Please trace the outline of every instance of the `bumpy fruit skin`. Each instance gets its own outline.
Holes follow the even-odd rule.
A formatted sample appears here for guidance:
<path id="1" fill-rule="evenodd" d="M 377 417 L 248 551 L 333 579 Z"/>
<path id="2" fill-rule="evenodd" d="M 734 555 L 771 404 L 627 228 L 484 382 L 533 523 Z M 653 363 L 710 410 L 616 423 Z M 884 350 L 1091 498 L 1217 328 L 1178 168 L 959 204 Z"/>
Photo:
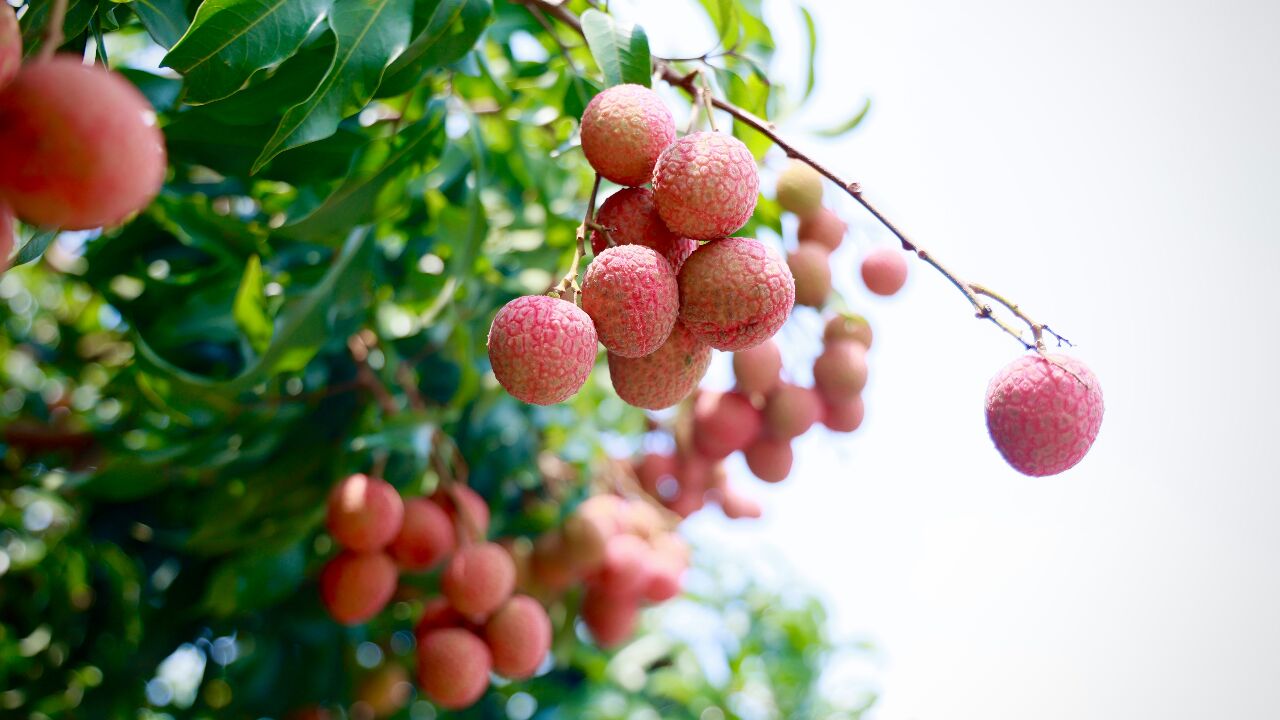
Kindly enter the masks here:
<path id="1" fill-rule="evenodd" d="M 623 357 L 643 357 L 656 351 L 668 338 L 679 314 L 679 291 L 676 274 L 669 263 L 653 249 L 639 245 L 626 245 L 607 249 L 595 257 L 587 269 L 582 285 L 582 308 L 593 321 L 600 342 L 611 353 Z"/>
<path id="2" fill-rule="evenodd" d="M 652 190 L 646 187 L 622 188 L 603 202 L 595 218 L 595 223 L 610 229 L 609 237 L 615 245 L 643 245 L 656 251 L 666 259 L 677 272 L 688 257 L 697 248 L 697 242 L 689 238 L 683 238 L 670 231 L 662 221 L 656 209 Z M 609 245 L 604 233 L 593 231 L 591 238 L 593 254 L 599 256 Z"/>
<path id="3" fill-rule="evenodd" d="M 776 198 L 780 206 L 785 210 L 793 213 L 802 218 L 811 216 L 821 209 L 823 187 L 821 175 L 810 166 L 800 161 L 792 161 L 779 176 L 776 185 Z"/>
<path id="4" fill-rule="evenodd" d="M 752 348 L 734 353 L 732 363 L 737 389 L 748 394 L 768 394 L 781 382 L 780 375 L 782 367 L 782 360 L 779 348 L 772 340 L 768 340 Z"/>
<path id="5" fill-rule="evenodd" d="M 829 251 L 835 251 L 840 245 L 848 227 L 831 209 L 823 208 L 810 216 L 802 217 L 797 230 L 797 236 L 800 241 L 811 241 L 827 247 Z"/>
<path id="6" fill-rule="evenodd" d="M 826 403 L 834 403 L 847 401 L 858 395 L 866 385 L 868 377 L 868 368 L 866 360 L 866 350 L 862 345 L 852 341 L 838 341 L 826 345 L 823 351 L 814 362 L 813 369 L 815 387 Z"/>
<path id="7" fill-rule="evenodd" d="M 667 148 L 659 158 L 653 174 L 654 195 L 659 214 L 669 229 L 679 235 L 700 240 L 723 238 L 742 227 L 754 211 L 759 191 L 759 177 L 754 157 L 743 143 L 730 135 L 713 132 L 699 132 L 682 137 Z"/>
<path id="8" fill-rule="evenodd" d="M 459 628 L 449 628 L 430 631 L 421 640 L 417 650 L 419 687 L 431 702 L 445 709 L 458 710 L 471 706 L 483 696 L 489 685 L 492 657 L 484 641 L 468 630 Z"/>
<path id="9" fill-rule="evenodd" d="M 581 124 L 581 141 L 585 156 L 594 169 L 607 179 L 624 186 L 638 186 L 649 182 L 659 155 L 674 141 L 676 132 L 673 117 L 657 93 L 640 85 L 624 84 L 609 88 L 595 96 L 585 108 Z"/>
<path id="10" fill-rule="evenodd" d="M 762 426 L 761 413 L 752 404 L 747 396 L 738 392 L 719 393 L 713 392 L 703 392 L 694 404 L 693 438 L 695 447 L 703 457 L 714 460 L 722 459 L 736 451 L 744 448 L 758 436 Z"/>
<path id="11" fill-rule="evenodd" d="M 788 255 L 787 263 L 795 281 L 795 303 L 811 307 L 820 308 L 825 304 L 832 288 L 831 272 L 828 252 L 826 248 L 814 242 L 800 242 L 797 248 Z"/>
<path id="12" fill-rule="evenodd" d="M 506 549 L 496 543 L 482 543 L 464 547 L 458 550 L 447 565 L 441 580 L 441 590 L 454 608 L 465 617 L 476 619 L 486 618 L 510 597 L 515 587 L 516 573 L 514 562 Z"/>
<path id="13" fill-rule="evenodd" d="M 694 335 L 712 347 L 724 351 L 737 351 L 749 349 L 772 337 L 785 322 L 795 302 L 795 283 L 790 271 L 775 251 L 755 239 L 734 237 L 711 242 L 698 249 L 686 262 L 679 275 L 681 309 L 680 319 Z"/>
<path id="14" fill-rule="evenodd" d="M 765 427 L 771 437 L 788 440 L 804 434 L 811 427 L 822 419 L 823 411 L 822 401 L 817 392 L 809 388 L 784 383 L 768 397 L 764 410 Z"/>
<path id="15" fill-rule="evenodd" d="M 585 592 L 581 610 L 581 616 L 597 645 L 602 648 L 607 649 L 620 645 L 634 634 L 638 620 L 639 608 L 639 598 L 622 599 L 601 592 L 593 585 Z"/>
<path id="16" fill-rule="evenodd" d="M 826 404 L 824 416 L 822 421 L 825 426 L 834 431 L 849 433 L 858 429 L 863 422 L 865 411 L 864 402 L 860 395 L 849 399 Z"/>
<path id="17" fill-rule="evenodd" d="M 823 343 L 828 344 L 839 341 L 851 341 L 859 343 L 867 349 L 871 348 L 873 340 L 873 332 L 868 322 L 863 316 L 851 313 L 842 313 L 829 318 L 824 328 Z"/>
<path id="18" fill-rule="evenodd" d="M 898 292 L 906 282 L 908 271 L 907 264 L 901 252 L 886 248 L 880 248 L 868 253 L 861 265 L 861 275 L 866 286 L 873 293 L 883 296 L 890 296 Z"/>
<path id="19" fill-rule="evenodd" d="M 485 638 L 492 655 L 494 671 L 508 679 L 522 679 L 530 677 L 535 673 L 550 649 L 552 638 L 552 625 L 546 610 L 534 599 L 526 595 L 516 595 L 507 601 L 487 622 L 484 629 Z"/>
<path id="20" fill-rule="evenodd" d="M 395 488 L 384 480 L 361 474 L 352 474 L 334 486 L 328 498 L 326 525 L 330 533 L 338 543 L 352 550 L 367 552 L 384 548 L 394 539 L 401 530 L 404 514 L 403 501 Z"/>
<path id="21" fill-rule="evenodd" d="M 790 474 L 794 458 L 790 440 L 767 437 L 760 437 L 745 449 L 744 454 L 748 467 L 756 477 L 766 482 L 775 483 L 786 479 Z M 729 507 L 721 505 L 728 512 Z"/>
<path id="22" fill-rule="evenodd" d="M 327 562 L 320 575 L 321 598 L 329 613 L 337 622 L 347 625 L 355 625 L 365 622 L 383 609 L 390 600 L 397 586 L 398 574 L 394 561 L 384 553 L 359 553 L 351 551 L 345 551 Z"/>
<path id="23" fill-rule="evenodd" d="M 414 498 L 404 502 L 404 518 L 400 531 L 388 547 L 388 552 L 403 569 L 410 571 L 428 571 L 455 550 L 456 544 L 455 528 L 448 513 L 437 504 L 424 498 Z"/>
<path id="24" fill-rule="evenodd" d="M 549 296 L 524 296 L 508 302 L 495 316 L 488 338 L 488 352 L 492 368 L 500 384 L 514 397 L 530 404 L 547 405 L 562 402 L 576 393 L 585 383 L 595 361 L 598 337 L 590 317 L 573 303 Z"/>
<path id="25" fill-rule="evenodd" d="M 0 273 L 4 272 L 10 267 L 11 257 L 15 243 L 15 234 L 14 219 L 11 209 L 0 199 Z"/>
<path id="26" fill-rule="evenodd" d="M 1099 431 L 1105 409 L 1100 383 L 1087 366 L 1074 358 L 1060 354 L 1051 354 L 1046 357 L 1031 355 L 1020 357 L 1005 367 L 991 380 L 986 397 L 986 418 L 991 437 L 1001 454 L 1013 468 L 1029 476 L 1046 476 L 1058 474 L 1074 466 L 1087 454 Z"/>
<path id="27" fill-rule="evenodd" d="M 609 353 L 608 364 L 612 384 L 619 397 L 625 402 L 636 407 L 655 410 L 673 406 L 691 393 L 705 374 L 711 359 L 711 348 L 692 334 L 683 323 L 677 322 L 663 345 L 650 355 L 639 358 L 626 358 Z"/>
<path id="28" fill-rule="evenodd" d="M 59 56 L 26 64 L 0 95 L 0 196 L 8 201 L 18 217 L 30 224 L 67 230 L 81 230 L 117 224 L 146 207 L 160 190 L 166 173 L 165 145 L 153 109 L 144 96 L 124 77 L 95 65 L 84 66 L 78 57 Z"/>
<path id="29" fill-rule="evenodd" d="M 22 51 L 22 42 L 20 30 L 14 9 L 6 3 L 0 3 L 0 89 L 4 88 L 17 74 L 21 65 Z"/>

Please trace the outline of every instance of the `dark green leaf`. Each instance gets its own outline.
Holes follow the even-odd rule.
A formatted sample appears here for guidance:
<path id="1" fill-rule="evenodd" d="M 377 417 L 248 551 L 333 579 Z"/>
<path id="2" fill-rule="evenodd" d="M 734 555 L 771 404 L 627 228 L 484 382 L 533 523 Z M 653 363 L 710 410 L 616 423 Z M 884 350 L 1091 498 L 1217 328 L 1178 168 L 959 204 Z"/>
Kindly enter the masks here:
<path id="1" fill-rule="evenodd" d="M 576 74 L 569 74 L 564 100 L 564 111 L 566 115 L 577 119 L 581 118 L 586 106 L 594 96 L 600 92 L 601 88 L 591 81 Z"/>
<path id="2" fill-rule="evenodd" d="M 864 119 L 869 111 L 871 104 L 870 99 L 867 99 L 860 111 L 851 118 L 843 123 L 833 127 L 816 131 L 816 134 L 826 137 L 834 137 L 842 135 L 855 129 Z"/>
<path id="3" fill-rule="evenodd" d="M 58 232 L 53 230 L 38 230 L 32 236 L 21 248 L 12 262 L 12 266 L 16 267 L 39 259 L 44 253 L 52 242 L 56 239 Z"/>
<path id="4" fill-rule="evenodd" d="M 173 47 L 181 38 L 190 24 L 186 11 L 186 3 L 182 0 L 133 0 L 131 6 L 156 43 L 167 49 Z"/>
<path id="5" fill-rule="evenodd" d="M 801 5 L 800 9 L 805 25 L 808 41 L 805 88 L 802 97 L 802 102 L 810 97 L 814 89 L 816 81 L 815 63 L 818 51 L 818 39 L 815 22 L 811 13 L 806 7 Z"/>
<path id="6" fill-rule="evenodd" d="M 652 67 L 647 37 L 643 29 L 638 26 L 619 25 L 612 17 L 593 9 L 584 13 L 581 18 L 583 31 L 588 45 L 605 78 L 606 87 L 630 82 L 648 87 L 651 82 Z"/>
<path id="7" fill-rule="evenodd" d="M 237 325 L 244 333 L 251 347 L 260 354 L 265 352 L 271 341 L 273 329 L 267 312 L 263 273 L 259 256 L 255 254 L 249 258 L 234 299 L 232 312 Z"/>
<path id="8" fill-rule="evenodd" d="M 377 94 L 378 97 L 388 97 L 402 94 L 412 89 L 421 79 L 424 72 L 457 61 L 472 48 L 492 16 L 492 0 L 421 0 L 415 4 L 414 15 L 415 36 L 412 42 L 387 70 Z"/>
<path id="9" fill-rule="evenodd" d="M 30 4 L 26 13 L 21 17 L 20 22 L 24 57 L 29 58 L 34 57 L 42 47 L 48 16 L 53 3 L 51 1 Z M 86 0 L 68 0 L 63 26 L 63 34 L 68 42 L 64 43 L 64 47 L 86 31 L 90 21 L 97 9 L 97 3 Z"/>

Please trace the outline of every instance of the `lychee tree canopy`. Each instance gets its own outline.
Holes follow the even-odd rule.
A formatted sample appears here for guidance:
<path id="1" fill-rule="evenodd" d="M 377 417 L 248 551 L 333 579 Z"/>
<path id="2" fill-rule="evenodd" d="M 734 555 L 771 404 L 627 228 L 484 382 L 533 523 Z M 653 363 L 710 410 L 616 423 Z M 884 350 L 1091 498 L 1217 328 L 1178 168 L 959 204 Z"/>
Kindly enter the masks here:
<path id="1" fill-rule="evenodd" d="M 62 51 L 89 55 L 125 74 L 156 107 L 169 151 L 169 180 L 153 205 L 122 227 L 84 234 L 21 227 L 15 268 L 0 278 L 0 714 L 17 717 L 275 717 L 318 703 L 346 706 L 374 647 L 411 665 L 412 596 L 364 627 L 340 628 L 321 611 L 313 577 L 332 549 L 321 529 L 325 494 L 337 477 L 378 466 L 406 494 L 430 491 L 438 481 L 429 461 L 441 432 L 457 442 L 473 485 L 494 507 L 494 535 L 529 535 L 555 526 L 584 494 L 605 453 L 639 449 L 647 421 L 595 378 L 568 404 L 535 409 L 506 396 L 489 375 L 484 335 L 495 310 L 514 296 L 545 290 L 566 271 L 594 177 L 576 145 L 577 119 L 593 94 L 616 82 L 651 83 L 651 60 L 645 33 L 579 1 L 561 6 L 582 18 L 586 39 L 538 3 L 477 0 L 69 0 Z M 496 687 L 467 717 L 505 717 L 505 700 L 519 691 L 536 697 L 541 717 L 623 717 L 644 706 L 666 717 L 695 717 L 712 705 L 729 717 L 820 717 L 829 712 L 814 683 L 830 651 L 819 606 L 702 574 L 686 610 L 746 619 L 710 639 L 726 671 L 707 675 L 688 645 L 656 630 L 614 660 L 565 632 L 556 641 L 558 668 L 539 679 Z M 812 60 L 804 87 L 790 93 L 766 79 L 774 44 L 757 0 L 702 0 L 718 42 L 708 63 L 676 63 L 682 71 L 701 67 L 707 87 L 762 116 L 773 116 L 800 103 L 812 89 Z M 38 52 L 54 3 L 38 0 L 19 8 L 26 54 Z M 744 234 L 779 226 L 777 207 L 764 199 Z M 731 128 L 762 158 L 768 142 L 744 128 Z M 435 576 L 404 579 L 409 591 L 433 592 Z M 351 337 L 373 347 L 364 366 L 352 358 Z M 388 397 L 371 394 L 362 369 L 371 370 Z M 666 94 L 681 116 L 681 94 Z"/>

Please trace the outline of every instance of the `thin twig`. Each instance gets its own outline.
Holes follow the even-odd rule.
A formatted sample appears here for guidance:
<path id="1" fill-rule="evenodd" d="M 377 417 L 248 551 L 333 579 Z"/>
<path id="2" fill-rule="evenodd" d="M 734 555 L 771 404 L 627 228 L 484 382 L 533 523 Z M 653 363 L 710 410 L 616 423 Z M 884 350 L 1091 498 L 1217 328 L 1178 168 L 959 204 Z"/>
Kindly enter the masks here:
<path id="1" fill-rule="evenodd" d="M 65 41 L 63 28 L 69 0 L 52 0 L 51 10 L 46 25 L 41 47 L 37 59 L 44 60 L 49 59 Z"/>
<path id="2" fill-rule="evenodd" d="M 570 300 L 576 303 L 581 291 L 579 280 L 579 271 L 582 259 L 586 256 L 586 232 L 588 227 L 594 224 L 594 215 L 597 197 L 602 178 L 596 173 L 583 222 L 577 229 L 575 250 L 570 270 L 560 282 L 558 291 L 562 299 Z"/>
<path id="3" fill-rule="evenodd" d="M 348 349 L 357 366 L 357 379 L 362 387 L 370 392 L 374 397 L 383 413 L 387 415 L 393 415 L 398 413 L 399 409 L 393 397 L 368 362 L 369 346 L 358 332 L 348 339 Z"/>
<path id="4" fill-rule="evenodd" d="M 541 9 L 532 5 L 529 9 L 534 18 L 541 24 L 558 47 L 560 52 L 575 75 L 581 75 L 572 57 L 569 49 L 560 39 L 553 26 Z"/>

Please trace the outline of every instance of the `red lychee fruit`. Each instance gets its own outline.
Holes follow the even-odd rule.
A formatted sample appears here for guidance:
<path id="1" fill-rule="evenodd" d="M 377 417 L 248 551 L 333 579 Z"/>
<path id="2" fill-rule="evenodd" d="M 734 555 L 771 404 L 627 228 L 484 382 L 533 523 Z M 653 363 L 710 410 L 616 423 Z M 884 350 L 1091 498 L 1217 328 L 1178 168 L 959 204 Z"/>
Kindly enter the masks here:
<path id="1" fill-rule="evenodd" d="M 0 89 L 4 88 L 17 74 L 20 68 L 22 57 L 22 41 L 21 34 L 15 11 L 6 2 L 0 5 Z"/>
<path id="2" fill-rule="evenodd" d="M 557 532 L 548 532 L 538 537 L 534 544 L 531 560 L 531 567 L 534 579 L 538 586 L 554 593 L 562 592 L 579 579 L 579 575 L 569 556 L 563 535 Z"/>
<path id="3" fill-rule="evenodd" d="M 762 425 L 761 413 L 752 404 L 747 396 L 738 392 L 719 393 L 713 392 L 703 392 L 694 403 L 694 427 L 693 434 L 694 444 L 699 453 L 707 458 L 715 460 L 722 459 L 736 451 L 744 448 L 759 435 Z"/>
<path id="4" fill-rule="evenodd" d="M 822 421 L 825 426 L 834 431 L 848 433 L 857 430 L 864 418 L 865 408 L 863 400 L 860 395 L 835 402 L 828 402 L 825 407 L 825 413 Z"/>
<path id="5" fill-rule="evenodd" d="M 434 596 L 424 604 L 422 615 L 414 628 L 414 632 L 419 642 L 427 633 L 438 629 L 465 626 L 467 621 L 452 607 L 447 598 L 441 596 Z"/>
<path id="6" fill-rule="evenodd" d="M 582 285 L 582 308 L 594 323 L 599 341 L 610 353 L 620 357 L 637 358 L 653 354 L 668 339 L 679 313 L 679 291 L 676 274 L 669 263 L 653 249 L 640 245 L 625 245 L 607 249 L 595 257 L 588 267 Z"/>
<path id="7" fill-rule="evenodd" d="M 156 124 L 156 113 L 141 92 L 122 76 L 96 65 L 84 65 L 78 56 L 62 55 L 25 64 L 0 95 L 0 196 L 7 200 L 18 218 L 29 224 L 66 230 L 81 230 L 117 224 L 146 207 L 161 189 L 167 169 L 164 139 Z"/>
<path id="8" fill-rule="evenodd" d="M 1021 356 L 1005 367 L 991 380 L 986 397 L 986 415 L 989 432 L 998 450 L 1012 467 L 1028 476 L 1045 476 L 1058 474 L 1074 466 L 1087 454 L 1099 431 L 1104 411 L 1103 397 L 1099 382 L 1090 369 L 1077 359 L 1061 354 L 1051 354 L 1046 357 L 1031 355 Z"/>
<path id="9" fill-rule="evenodd" d="M 693 334 L 683 322 L 677 322 L 665 342 L 653 354 L 638 358 L 627 358 L 608 353 L 608 362 L 611 381 L 616 392 L 623 401 L 633 406 L 654 410 L 665 408 L 676 404 L 693 392 L 706 372 L 711 360 L 711 348 Z"/>
<path id="10" fill-rule="evenodd" d="M 347 550 L 327 561 L 320 575 L 321 598 L 329 613 L 337 622 L 347 625 L 354 625 L 362 623 L 373 617 L 385 607 L 395 592 L 398 576 L 396 565 L 390 557 L 381 552 L 361 553 Z"/>
<path id="11" fill-rule="evenodd" d="M 622 84 L 607 89 L 595 96 L 585 108 L 581 123 L 581 144 L 587 160 L 598 173 L 607 179 L 624 186 L 638 186 L 649 182 L 660 154 L 675 140 L 676 131 L 673 117 L 657 93 L 650 89 L 636 84 Z"/>
<path id="12" fill-rule="evenodd" d="M 412 498 L 404 502 L 404 517 L 400 532 L 389 545 L 388 551 L 401 568 L 410 571 L 428 571 L 455 550 L 456 544 L 456 531 L 449 514 L 436 503 L 424 498 Z"/>
<path id="13" fill-rule="evenodd" d="M 823 340 L 826 345 L 839 341 L 852 341 L 860 344 L 868 350 L 872 345 L 873 337 L 872 328 L 863 316 L 852 313 L 842 313 L 829 318 L 824 328 Z"/>
<path id="14" fill-rule="evenodd" d="M 781 439 L 769 437 L 759 437 L 744 450 L 744 457 L 751 472 L 758 478 L 764 481 L 774 483 L 782 481 L 789 476 L 793 463 L 793 452 L 790 439 Z M 729 508 L 725 507 L 727 514 Z"/>
<path id="15" fill-rule="evenodd" d="M 487 538 L 491 517 L 491 513 L 486 500 L 468 485 L 454 484 L 450 486 L 441 487 L 431 496 L 431 500 L 445 510 L 457 532 L 459 543 Z"/>
<path id="16" fill-rule="evenodd" d="M 646 187 L 623 188 L 606 199 L 596 214 L 595 221 L 600 226 L 609 228 L 608 238 L 617 246 L 634 244 L 648 247 L 656 251 L 666 259 L 677 273 L 687 257 L 698 247 L 696 241 L 678 236 L 667 228 L 657 213 L 652 190 Z M 593 254 L 598 255 L 609 246 L 604 233 L 593 231 L 591 238 Z"/>
<path id="17" fill-rule="evenodd" d="M 511 596 L 515 586 L 516 574 L 514 562 L 505 548 L 494 543 L 481 543 L 460 548 L 453 556 L 447 565 L 441 580 L 441 589 L 454 608 L 466 617 L 479 620 L 487 617 Z"/>
<path id="18" fill-rule="evenodd" d="M 867 383 L 868 371 L 865 348 L 861 344 L 850 341 L 838 341 L 826 345 L 823 351 L 814 362 L 813 369 L 815 387 L 827 403 L 835 403 L 848 400 L 859 394 Z"/>
<path id="19" fill-rule="evenodd" d="M 637 478 L 642 488 L 651 495 L 655 497 L 661 497 L 660 489 L 664 482 L 673 481 L 677 471 L 677 461 L 674 455 L 649 452 L 635 466 Z"/>
<path id="20" fill-rule="evenodd" d="M 836 250 L 841 244 L 848 227 L 831 209 L 823 208 L 811 215 L 801 218 L 797 231 L 797 238 L 803 242 L 814 242 L 826 247 L 830 251 Z"/>
<path id="21" fill-rule="evenodd" d="M 326 525 L 330 533 L 338 543 L 352 550 L 367 552 L 384 548 L 394 539 L 401 529 L 404 513 L 404 504 L 397 490 L 384 480 L 354 473 L 334 486 L 328 498 Z"/>
<path id="22" fill-rule="evenodd" d="M 588 588 L 584 596 L 581 609 L 581 616 L 597 645 L 604 649 L 609 649 L 617 646 L 629 639 L 634 633 L 637 625 L 639 613 L 639 598 L 620 598 L 601 592 L 594 586 Z"/>
<path id="23" fill-rule="evenodd" d="M 489 685 L 492 657 L 484 641 L 468 630 L 459 628 L 449 628 L 431 631 L 422 638 L 417 648 L 419 687 L 427 698 L 444 709 L 459 710 L 471 706 L 483 696 Z"/>
<path id="24" fill-rule="evenodd" d="M 747 238 L 727 238 L 706 244 L 691 255 L 679 275 L 681 309 L 680 319 L 694 335 L 714 348 L 725 351 L 747 350 L 772 337 L 785 322 L 791 311 L 795 298 L 795 283 L 790 271 L 775 251 L 756 240 Z"/>
<path id="25" fill-rule="evenodd" d="M 812 389 L 790 384 L 783 384 L 768 396 L 764 410 L 765 428 L 771 437 L 788 440 L 802 435 L 823 417 L 823 405 L 820 396 Z"/>
<path id="26" fill-rule="evenodd" d="M 776 185 L 776 198 L 779 205 L 785 210 L 793 213 L 802 218 L 810 217 L 822 209 L 823 177 L 810 166 L 800 161 L 793 160 L 779 176 Z"/>
<path id="27" fill-rule="evenodd" d="M 819 308 L 824 306 L 832 288 L 831 273 L 828 250 L 815 242 L 801 242 L 795 250 L 788 254 L 787 262 L 794 279 L 796 304 Z"/>
<path id="28" fill-rule="evenodd" d="M 908 272 L 907 264 L 901 252 L 887 248 L 879 248 L 868 253 L 861 263 L 861 275 L 868 290 L 882 296 L 889 296 L 898 292 L 905 284 Z"/>
<path id="29" fill-rule="evenodd" d="M 592 571 L 604 561 L 606 544 L 616 531 L 616 523 L 606 518 L 597 517 L 592 514 L 578 511 L 571 514 L 565 521 L 561 531 L 564 541 L 564 550 L 570 564 L 579 571 Z"/>
<path id="30" fill-rule="evenodd" d="M 732 363 L 737 389 L 746 394 L 769 394 L 781 381 L 782 358 L 778 346 L 771 339 L 751 348 L 733 353 Z"/>
<path id="31" fill-rule="evenodd" d="M 597 350 L 597 334 L 590 317 L 573 303 L 549 296 L 524 296 L 508 302 L 496 315 L 488 335 L 488 353 L 494 373 L 499 382 L 511 395 L 527 403 L 545 405 L 559 403 L 574 395 L 584 384 L 594 364 Z"/>
<path id="32" fill-rule="evenodd" d="M 648 578 L 643 589 L 643 598 L 649 602 L 658 603 L 667 601 L 678 595 L 681 589 L 681 579 L 685 568 L 684 564 L 673 558 L 656 553 L 651 553 L 648 562 Z"/>
<path id="33" fill-rule="evenodd" d="M 628 598 L 638 596 L 643 590 L 649 579 L 649 558 L 651 551 L 647 543 L 640 538 L 629 534 L 619 534 L 610 538 L 606 546 L 604 561 L 593 579 L 592 585 L 602 592 L 615 597 Z"/>
<path id="34" fill-rule="evenodd" d="M 653 171 L 653 184 L 655 200 L 661 218 L 671 231 L 681 236 L 701 240 L 723 238 L 742 227 L 752 215 L 758 198 L 759 188 L 758 170 L 753 155 L 743 143 L 730 135 L 716 132 L 696 132 L 678 139 L 661 154 Z"/>
<path id="35" fill-rule="evenodd" d="M 509 679 L 522 679 L 530 677 L 535 673 L 550 650 L 552 638 L 552 625 L 546 610 L 534 599 L 526 595 L 514 595 L 487 622 L 484 629 L 485 638 L 491 653 L 494 672 Z"/>

